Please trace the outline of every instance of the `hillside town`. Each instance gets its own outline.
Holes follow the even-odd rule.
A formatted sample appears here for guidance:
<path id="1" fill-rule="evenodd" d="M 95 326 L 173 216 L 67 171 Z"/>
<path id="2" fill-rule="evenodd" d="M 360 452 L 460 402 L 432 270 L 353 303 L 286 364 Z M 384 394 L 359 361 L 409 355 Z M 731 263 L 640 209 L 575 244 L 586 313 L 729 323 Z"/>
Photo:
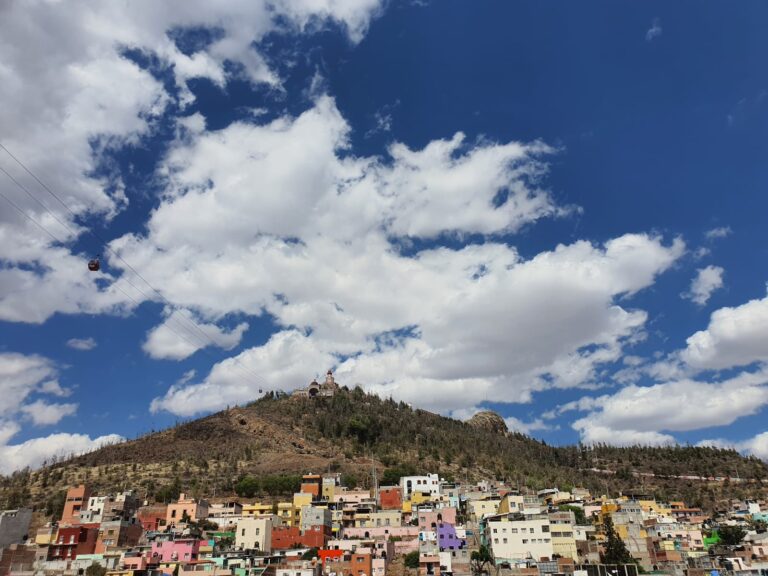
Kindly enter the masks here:
<path id="1" fill-rule="evenodd" d="M 31 508 L 0 511 L 0 576 L 66 575 L 107 576 L 384 576 L 391 573 L 436 576 L 475 574 L 527 576 L 632 576 L 648 572 L 675 576 L 768 575 L 768 502 L 735 500 L 725 509 L 708 514 L 681 501 L 660 502 L 649 494 L 595 495 L 582 488 L 526 490 L 491 480 L 464 484 L 446 481 L 435 474 L 400 477 L 399 483 L 363 489 L 344 485 L 340 473 L 302 475 L 298 491 L 287 499 L 205 498 L 181 494 L 168 503 L 144 501 L 133 491 L 97 495 L 86 484 L 69 488 L 61 513 L 44 525 L 34 528 Z"/>

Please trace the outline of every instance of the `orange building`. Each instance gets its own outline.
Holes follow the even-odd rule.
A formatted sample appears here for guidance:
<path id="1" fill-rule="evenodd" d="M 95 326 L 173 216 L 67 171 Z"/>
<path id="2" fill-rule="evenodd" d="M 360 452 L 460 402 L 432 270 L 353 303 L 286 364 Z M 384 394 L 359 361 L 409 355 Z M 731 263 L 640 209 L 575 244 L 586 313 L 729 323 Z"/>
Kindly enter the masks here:
<path id="1" fill-rule="evenodd" d="M 379 489 L 380 508 L 383 510 L 400 510 L 402 507 L 402 495 L 400 487 L 394 486 L 396 487 L 383 487 Z"/>
<path id="2" fill-rule="evenodd" d="M 302 477 L 302 482 L 300 492 L 305 493 L 312 494 L 313 499 L 319 499 L 322 492 L 322 475 L 308 474 Z"/>
<path id="3" fill-rule="evenodd" d="M 87 507 L 87 503 L 91 495 L 90 489 L 85 484 L 70 488 L 67 492 L 66 499 L 61 520 L 61 525 L 76 525 L 81 523 L 80 518 L 80 511 Z"/>
<path id="4" fill-rule="evenodd" d="M 351 553 L 346 553 L 338 558 L 328 558 L 324 563 L 324 570 L 327 572 L 352 576 L 370 576 L 372 573 L 372 557 L 370 553 L 361 554 Z"/>
<path id="5" fill-rule="evenodd" d="M 207 501 L 203 500 L 197 500 L 193 498 L 187 498 L 186 494 L 182 493 L 176 503 L 169 504 L 167 508 L 166 519 L 166 525 L 174 525 L 182 522 L 186 519 L 188 521 L 197 521 L 208 517 L 209 506 Z"/>
<path id="6" fill-rule="evenodd" d="M 274 526 L 271 533 L 272 550 L 285 550 L 302 547 L 319 549 L 325 546 L 330 536 L 329 530 L 322 526 L 314 526 L 301 532 L 299 527 Z"/>

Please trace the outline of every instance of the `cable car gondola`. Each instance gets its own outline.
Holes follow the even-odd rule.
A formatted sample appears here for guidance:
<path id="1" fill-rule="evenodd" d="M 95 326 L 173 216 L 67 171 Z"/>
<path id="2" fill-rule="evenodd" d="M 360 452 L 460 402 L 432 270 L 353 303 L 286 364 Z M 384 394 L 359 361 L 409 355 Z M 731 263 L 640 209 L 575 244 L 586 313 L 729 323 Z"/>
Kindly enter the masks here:
<path id="1" fill-rule="evenodd" d="M 98 272 L 100 269 L 100 262 L 98 258 L 93 258 L 95 259 L 91 259 L 88 263 L 88 267 L 89 271 L 94 272 Z"/>

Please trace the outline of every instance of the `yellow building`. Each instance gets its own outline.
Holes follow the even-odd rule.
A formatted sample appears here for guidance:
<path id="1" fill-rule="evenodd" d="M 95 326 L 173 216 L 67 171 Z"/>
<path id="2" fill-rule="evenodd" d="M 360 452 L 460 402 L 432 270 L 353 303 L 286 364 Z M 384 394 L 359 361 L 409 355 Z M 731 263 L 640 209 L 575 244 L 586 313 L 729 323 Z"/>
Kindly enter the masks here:
<path id="1" fill-rule="evenodd" d="M 47 526 L 38 529 L 36 533 L 35 539 L 35 543 L 40 546 L 48 545 L 56 541 L 58 529 L 56 526 Z"/>
<path id="2" fill-rule="evenodd" d="M 484 515 L 493 514 L 507 514 L 517 512 L 522 512 L 524 509 L 524 497 L 520 495 L 507 494 L 498 502 L 497 511 L 493 512 L 488 512 L 496 500 L 478 501 L 481 502 L 486 502 L 491 503 L 486 506 L 480 505 L 476 508 Z M 479 520 L 482 517 L 478 517 Z"/>
<path id="3" fill-rule="evenodd" d="M 501 501 L 496 499 L 492 499 L 490 500 L 476 500 L 468 502 L 469 515 L 472 520 L 476 522 L 486 516 L 498 514 Z"/>
<path id="4" fill-rule="evenodd" d="M 431 502 L 431 494 L 427 492 L 413 492 L 410 498 L 412 505 L 417 505 L 429 502 Z"/>
<path id="5" fill-rule="evenodd" d="M 251 504 L 243 504 L 242 515 L 248 517 L 268 515 L 272 514 L 274 506 L 273 504 L 261 503 L 255 503 Z"/>
<path id="6" fill-rule="evenodd" d="M 296 510 L 291 502 L 279 502 L 277 505 L 277 514 L 281 525 L 291 527 L 300 525 L 300 509 Z"/>
<path id="7" fill-rule="evenodd" d="M 660 516 L 671 516 L 671 507 L 660 503 L 654 500 L 639 500 L 638 503 L 643 511 L 647 513 L 651 516 L 659 517 Z"/>
<path id="8" fill-rule="evenodd" d="M 355 526 L 359 526 L 361 528 L 374 528 L 378 526 L 401 526 L 403 516 L 400 510 L 381 510 L 378 512 L 373 512 L 364 516 L 355 516 Z"/>

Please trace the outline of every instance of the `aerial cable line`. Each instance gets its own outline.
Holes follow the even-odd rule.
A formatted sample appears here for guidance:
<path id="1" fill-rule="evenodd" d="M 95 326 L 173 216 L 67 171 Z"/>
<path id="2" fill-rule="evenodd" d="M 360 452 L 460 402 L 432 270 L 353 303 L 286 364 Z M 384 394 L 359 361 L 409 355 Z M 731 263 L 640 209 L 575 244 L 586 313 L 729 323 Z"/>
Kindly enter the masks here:
<path id="1" fill-rule="evenodd" d="M 90 228 L 84 228 L 85 231 L 100 241 L 106 250 L 121 262 L 139 278 L 168 306 L 172 309 L 180 309 L 180 307 L 172 303 L 128 262 L 118 253 L 111 248 L 107 240 Z M 76 219 L 80 216 L 75 212 L 33 172 L 4 145 L 0 141 L 0 147 L 49 194 Z M 51 210 L 24 186 L 4 169 L 0 167 L 1 171 L 22 190 L 41 206 L 59 223 L 76 236 L 78 235 Z M 175 319 L 180 326 L 190 326 L 203 337 L 201 344 L 208 342 L 210 346 L 218 347 L 217 343 L 195 322 L 183 317 Z M 230 357 L 243 372 L 253 378 L 263 386 L 267 386 L 266 380 L 256 372 L 243 365 L 237 356 Z M 14 207 L 31 220 L 59 243 L 64 244 L 42 226 L 30 217 L 7 197 L 3 195 Z M 144 296 L 147 300 L 151 300 L 145 292 L 126 279 L 127 283 Z M 184 338 L 193 348 L 198 346 Z M 199 347 L 210 354 L 206 346 Z M 188 324 L 182 324 L 181 319 L 185 320 Z M 175 333 L 180 336 L 180 334 L 171 329 Z M 127 296 L 125 292 L 120 290 Z"/>
<path id="2" fill-rule="evenodd" d="M 162 299 L 164 303 L 172 308 L 176 307 L 157 289 L 132 266 L 110 247 L 108 242 L 96 232 L 86 227 L 85 231 L 89 233 L 98 240 L 106 249 L 110 253 L 118 259 Z M 19 159 L 9 151 L 1 142 L 0 147 L 54 198 L 76 219 L 79 217 L 64 201 L 39 178 Z M 58 222 L 65 227 L 75 236 L 78 236 L 69 226 L 60 220 L 56 214 L 52 211 L 28 189 L 1 167 L 0 169 L 21 189 L 44 209 Z M 200 333 L 204 338 L 203 343 L 207 340 L 214 346 L 217 344 L 195 323 L 189 320 L 189 325 Z M 143 291 L 139 291 L 148 300 L 152 300 Z M 138 289 L 135 285 L 134 288 Z"/>
<path id="3" fill-rule="evenodd" d="M 207 348 L 206 339 L 211 346 L 217 346 L 216 342 L 209 336 L 193 321 L 183 317 L 174 319 L 177 325 L 187 330 L 191 337 L 192 333 L 189 329 L 190 325 L 201 334 L 204 339 L 195 344 L 167 324 L 168 328 L 196 349 L 203 349 L 207 354 L 213 355 Z M 104 239 L 86 227 L 85 230 L 101 241 L 109 251 L 118 258 L 150 287 L 170 308 L 175 309 L 180 308 L 168 300 L 126 261 L 109 247 Z M 1 171 L 21 189 L 41 206 L 58 222 L 68 230 L 74 236 L 79 235 L 74 231 L 23 185 L 0 166 Z M 9 152 L 7 148 L 0 143 L 1 147 L 38 182 L 43 186 L 75 217 L 78 215 L 72 210 L 19 160 Z M 259 375 L 242 364 L 237 357 L 233 355 L 232 359 L 248 378 L 254 378 L 260 386 L 266 386 L 266 381 Z M 126 277 L 125 281 L 147 300 L 152 300 L 144 291 L 134 284 Z M 58 242 L 64 244 L 37 222 L 34 223 L 42 229 Z M 138 305 L 140 304 L 117 285 L 116 287 Z M 182 320 L 189 322 L 185 325 Z M 27 215 L 19 209 L 23 215 Z"/>
<path id="4" fill-rule="evenodd" d="M 61 226 L 65 228 L 75 237 L 79 234 L 63 221 L 42 202 L 36 197 L 22 184 L 0 165 L 0 171 L 4 174 L 14 183 L 53 217 Z M 24 216 L 45 232 L 58 243 L 64 245 L 65 243 L 47 229 L 40 223 L 31 217 L 5 195 L 2 196 Z M 126 276 L 124 281 L 138 292 L 147 300 L 152 299 L 141 289 L 132 283 Z M 111 284 L 133 301 L 138 307 L 140 303 L 130 296 L 115 283 Z M 193 343 L 185 338 L 190 345 L 198 346 L 198 344 Z M 182 323 L 176 322 L 180 325 Z"/>
<path id="5" fill-rule="evenodd" d="M 56 242 L 63 245 L 66 244 L 42 224 L 28 214 L 17 204 L 10 198 L 0 191 L 0 196 L 5 200 L 23 216 L 44 232 Z M 138 301 L 114 282 L 111 286 L 120 291 L 138 307 L 142 303 Z M 184 335 L 177 332 L 168 324 L 170 330 L 193 346 L 198 345 L 187 339 Z M 137 287 L 127 281 L 131 286 L 142 294 L 146 299 L 146 295 Z M 0 171 L 10 177 L 10 175 L 0 166 Z M 65 227 L 67 225 L 62 223 Z"/>

